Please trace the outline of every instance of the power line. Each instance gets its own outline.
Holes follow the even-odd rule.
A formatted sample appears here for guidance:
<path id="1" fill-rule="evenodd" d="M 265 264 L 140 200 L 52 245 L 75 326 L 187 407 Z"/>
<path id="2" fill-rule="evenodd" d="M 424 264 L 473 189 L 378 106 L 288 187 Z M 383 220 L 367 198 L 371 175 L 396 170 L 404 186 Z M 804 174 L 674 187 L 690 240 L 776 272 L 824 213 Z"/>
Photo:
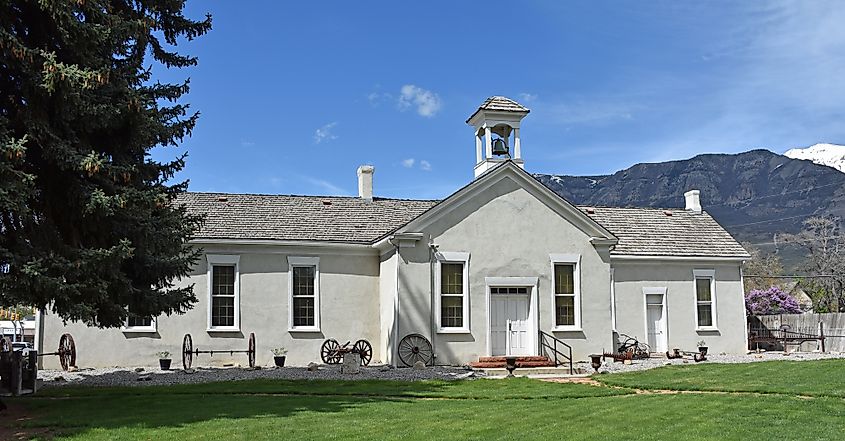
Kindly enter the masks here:
<path id="1" fill-rule="evenodd" d="M 727 225 L 724 227 L 737 227 L 753 225 L 761 224 L 786 220 L 803 217 L 807 217 L 816 215 L 816 213 L 811 213 L 807 214 L 804 214 L 786 217 L 767 220 L 753 222 L 741 224 Z"/>
<path id="2" fill-rule="evenodd" d="M 705 208 L 709 207 L 727 205 L 740 204 L 747 203 L 752 201 L 759 200 L 781 196 L 796 193 L 801 193 L 811 191 L 818 189 L 836 185 L 841 185 L 845 186 L 842 182 L 834 182 L 836 183 L 831 183 L 817 186 L 813 186 L 802 189 L 781 193 L 746 199 L 733 202 L 726 202 L 715 204 L 708 204 Z"/>

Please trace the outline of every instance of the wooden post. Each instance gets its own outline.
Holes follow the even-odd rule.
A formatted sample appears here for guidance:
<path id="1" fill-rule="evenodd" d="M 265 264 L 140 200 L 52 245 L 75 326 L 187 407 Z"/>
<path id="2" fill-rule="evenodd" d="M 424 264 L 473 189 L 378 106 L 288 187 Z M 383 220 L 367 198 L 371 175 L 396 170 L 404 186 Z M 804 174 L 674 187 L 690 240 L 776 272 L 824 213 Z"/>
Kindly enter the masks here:
<path id="1" fill-rule="evenodd" d="M 22 383 L 22 355 L 21 351 L 12 351 L 11 374 L 11 382 L 10 391 L 13 396 L 17 396 L 21 395 Z"/>
<path id="2" fill-rule="evenodd" d="M 825 339 L 823 326 L 823 322 L 819 320 L 819 337 L 821 345 L 821 352 L 824 353 L 826 352 L 825 343 Z"/>

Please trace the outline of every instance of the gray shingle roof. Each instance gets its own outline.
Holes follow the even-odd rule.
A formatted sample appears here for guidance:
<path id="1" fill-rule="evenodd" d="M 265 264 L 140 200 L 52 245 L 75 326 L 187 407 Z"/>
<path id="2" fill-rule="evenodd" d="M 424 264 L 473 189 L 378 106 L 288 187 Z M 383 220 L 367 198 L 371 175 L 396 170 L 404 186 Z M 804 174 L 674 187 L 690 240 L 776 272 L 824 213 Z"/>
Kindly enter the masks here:
<path id="1" fill-rule="evenodd" d="M 190 193 L 180 194 L 177 202 L 186 206 L 190 212 L 207 216 L 204 224 L 195 237 L 201 239 L 260 239 L 343 242 L 348 243 L 371 243 L 419 215 L 438 201 L 375 198 L 370 204 L 356 197 L 269 195 L 206 193 Z"/>
<path id="2" fill-rule="evenodd" d="M 528 108 L 509 98 L 501 96 L 493 96 L 486 99 L 478 108 L 467 120 L 468 123 L 479 111 L 484 110 L 515 112 L 522 112 L 529 113 L 530 111 Z"/>
<path id="3" fill-rule="evenodd" d="M 706 212 L 697 214 L 681 209 L 625 208 L 591 207 L 579 207 L 597 222 L 614 234 L 619 240 L 611 255 L 635 255 L 701 257 L 748 257 L 747 253 L 733 237 Z"/>
<path id="4" fill-rule="evenodd" d="M 207 193 L 186 193 L 179 196 L 178 203 L 184 204 L 190 212 L 206 215 L 206 221 L 195 237 L 201 239 L 262 239 L 335 242 L 369 244 L 407 223 L 438 203 L 431 200 L 410 200 L 375 198 L 370 204 L 356 197 L 268 195 Z M 646 208 L 578 207 L 620 240 L 611 254 L 620 255 L 676 256 L 691 257 L 747 257 L 745 250 L 708 213 L 694 214 L 681 209 L 669 210 Z"/>
<path id="5" fill-rule="evenodd" d="M 502 96 L 493 96 L 486 99 L 479 107 L 480 110 L 494 110 L 503 111 L 526 112 L 531 112 L 528 108 L 509 98 Z"/>

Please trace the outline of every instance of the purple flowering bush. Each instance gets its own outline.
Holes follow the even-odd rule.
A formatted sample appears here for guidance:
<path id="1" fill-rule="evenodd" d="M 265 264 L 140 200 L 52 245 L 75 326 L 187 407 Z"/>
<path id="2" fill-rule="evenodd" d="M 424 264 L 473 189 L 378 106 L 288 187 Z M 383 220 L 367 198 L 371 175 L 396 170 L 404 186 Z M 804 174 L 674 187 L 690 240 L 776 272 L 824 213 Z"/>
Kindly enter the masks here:
<path id="1" fill-rule="evenodd" d="M 745 302 L 748 313 L 754 315 L 763 315 L 780 314 L 799 313 L 803 312 L 797 300 L 776 286 L 773 286 L 766 290 L 755 289 L 747 293 L 745 297 Z"/>

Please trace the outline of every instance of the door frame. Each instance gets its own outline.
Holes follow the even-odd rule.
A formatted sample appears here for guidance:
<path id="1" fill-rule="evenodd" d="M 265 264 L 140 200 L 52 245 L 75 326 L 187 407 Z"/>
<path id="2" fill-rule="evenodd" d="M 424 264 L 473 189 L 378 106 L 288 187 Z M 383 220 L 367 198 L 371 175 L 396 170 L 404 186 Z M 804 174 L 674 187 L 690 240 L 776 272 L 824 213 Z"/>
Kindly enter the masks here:
<path id="1" fill-rule="evenodd" d="M 663 320 L 663 330 L 665 337 L 667 352 L 669 349 L 669 329 L 668 325 L 669 321 L 667 303 L 667 287 L 642 287 L 643 296 L 644 328 L 644 335 L 647 345 L 648 343 L 649 322 L 648 315 L 648 308 L 647 295 L 662 295 Z M 649 347 L 650 352 L 656 352 L 653 348 Z"/>
<path id="2" fill-rule="evenodd" d="M 531 325 L 533 329 L 529 330 L 530 340 L 529 346 L 530 350 L 529 355 L 538 355 L 539 351 L 537 337 L 539 326 L 538 301 L 538 287 L 539 277 L 485 277 L 485 303 L 487 323 L 486 324 L 486 355 L 492 356 L 492 329 L 491 325 L 492 321 L 491 296 L 490 287 L 529 287 L 529 312 L 528 321 Z"/>

